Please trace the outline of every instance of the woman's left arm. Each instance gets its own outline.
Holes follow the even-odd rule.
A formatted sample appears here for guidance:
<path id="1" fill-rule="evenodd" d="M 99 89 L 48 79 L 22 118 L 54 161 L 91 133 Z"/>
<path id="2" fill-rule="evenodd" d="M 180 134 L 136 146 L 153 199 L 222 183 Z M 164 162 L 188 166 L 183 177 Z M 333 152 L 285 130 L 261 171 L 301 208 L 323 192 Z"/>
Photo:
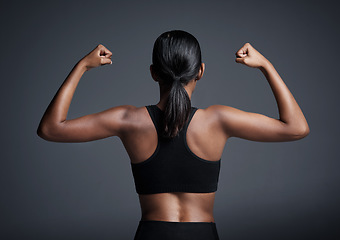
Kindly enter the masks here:
<path id="1" fill-rule="evenodd" d="M 119 136 L 120 132 L 125 121 L 126 111 L 134 107 L 130 105 L 126 105 L 114 107 L 101 112 L 87 115 L 74 119 L 66 120 L 67 115 L 70 104 L 77 86 L 83 74 L 92 68 L 113 63 L 111 60 L 112 53 L 106 48 L 100 44 L 98 46 L 78 62 L 73 68 L 59 89 L 46 110 L 41 120 L 36 133 L 42 138 L 49 141 L 60 142 L 86 142 L 113 136 Z"/>

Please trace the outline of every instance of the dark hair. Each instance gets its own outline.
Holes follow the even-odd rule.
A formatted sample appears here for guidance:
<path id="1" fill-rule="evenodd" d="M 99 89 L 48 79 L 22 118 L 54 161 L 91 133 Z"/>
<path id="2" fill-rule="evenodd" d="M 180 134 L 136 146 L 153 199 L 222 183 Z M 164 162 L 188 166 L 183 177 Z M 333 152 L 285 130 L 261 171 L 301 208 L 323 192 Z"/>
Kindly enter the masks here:
<path id="1" fill-rule="evenodd" d="M 181 30 L 173 30 L 161 34 L 155 41 L 152 55 L 153 69 L 154 72 L 157 76 L 160 84 L 170 91 L 169 93 L 164 113 L 163 137 L 172 138 L 178 135 L 178 133 L 183 127 L 188 119 L 191 109 L 191 102 L 188 94 L 184 88 L 192 79 L 197 77 L 201 64 L 201 53 L 200 46 L 196 38 L 189 33 Z"/>

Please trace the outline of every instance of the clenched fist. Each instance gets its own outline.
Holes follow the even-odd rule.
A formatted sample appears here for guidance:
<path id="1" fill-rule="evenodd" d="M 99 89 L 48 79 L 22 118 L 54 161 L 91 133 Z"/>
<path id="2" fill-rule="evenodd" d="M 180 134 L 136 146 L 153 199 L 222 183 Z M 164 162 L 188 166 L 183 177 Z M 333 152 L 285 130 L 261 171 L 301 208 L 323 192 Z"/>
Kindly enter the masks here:
<path id="1" fill-rule="evenodd" d="M 91 70 L 89 69 L 108 64 L 112 64 L 112 60 L 111 59 L 112 53 L 104 46 L 100 44 L 95 48 L 82 59 L 81 60 L 81 61 L 86 68 L 86 71 Z"/>
<path id="2" fill-rule="evenodd" d="M 259 68 L 264 66 L 268 61 L 265 57 L 258 52 L 254 47 L 249 44 L 251 43 L 245 43 L 244 46 L 239 49 L 236 53 L 236 57 L 235 61 L 238 63 L 241 63 L 246 65 L 247 66 L 255 68 Z"/>

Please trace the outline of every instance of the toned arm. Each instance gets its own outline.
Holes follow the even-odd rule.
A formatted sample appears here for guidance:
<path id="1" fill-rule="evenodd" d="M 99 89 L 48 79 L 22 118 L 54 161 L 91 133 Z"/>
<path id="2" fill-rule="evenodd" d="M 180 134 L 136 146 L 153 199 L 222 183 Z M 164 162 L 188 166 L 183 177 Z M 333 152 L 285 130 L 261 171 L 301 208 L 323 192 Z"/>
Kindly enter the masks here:
<path id="1" fill-rule="evenodd" d="M 220 105 L 214 105 L 210 107 L 211 111 L 216 114 L 221 127 L 228 137 L 236 137 L 243 138 L 248 140 L 269 142 L 280 141 L 291 141 L 300 139 L 305 137 L 309 134 L 310 130 L 306 120 L 299 106 L 291 93 L 275 69 L 273 65 L 258 52 L 247 42 L 236 54 L 237 55 L 236 62 L 242 63 L 248 66 L 260 69 L 265 76 L 275 96 L 279 111 L 280 118 L 278 119 L 271 118 L 262 114 L 243 111 L 232 107 Z"/>
<path id="2" fill-rule="evenodd" d="M 135 108 L 134 106 L 128 105 L 113 107 L 104 111 L 83 116 L 75 119 L 67 120 L 66 118 L 70 104 L 77 86 L 83 74 L 90 69 L 96 67 L 112 63 L 111 59 L 112 53 L 103 46 L 100 43 L 96 48 L 87 55 L 76 64 L 57 92 L 46 110 L 41 120 L 36 133 L 42 138 L 49 141 L 60 142 L 83 142 L 95 140 L 113 136 L 119 136 L 121 131 L 128 122 L 126 118 L 128 115 L 129 110 Z"/>

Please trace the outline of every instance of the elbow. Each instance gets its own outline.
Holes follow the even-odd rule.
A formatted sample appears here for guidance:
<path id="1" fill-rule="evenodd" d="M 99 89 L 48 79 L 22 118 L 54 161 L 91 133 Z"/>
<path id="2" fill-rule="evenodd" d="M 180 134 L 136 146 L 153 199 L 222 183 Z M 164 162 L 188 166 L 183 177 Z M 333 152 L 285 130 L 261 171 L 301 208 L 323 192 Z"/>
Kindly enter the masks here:
<path id="1" fill-rule="evenodd" d="M 46 130 L 44 130 L 44 128 L 40 126 L 38 127 L 36 132 L 39 137 L 45 140 L 48 140 L 48 135 L 46 134 Z"/>
<path id="2" fill-rule="evenodd" d="M 309 136 L 310 130 L 310 129 L 308 125 L 307 124 L 304 134 L 305 134 L 304 136 L 305 138 L 308 134 Z"/>
<path id="3" fill-rule="evenodd" d="M 54 135 L 51 135 L 51 129 L 43 125 L 39 125 L 39 127 L 38 127 L 36 132 L 39 137 L 47 141 L 52 141 L 52 136 Z"/>
<path id="4" fill-rule="evenodd" d="M 292 135 L 293 136 L 293 140 L 298 140 L 304 138 L 309 135 L 310 131 L 310 129 L 308 125 L 307 125 L 303 127 L 302 127 L 297 130 L 294 131 Z"/>

